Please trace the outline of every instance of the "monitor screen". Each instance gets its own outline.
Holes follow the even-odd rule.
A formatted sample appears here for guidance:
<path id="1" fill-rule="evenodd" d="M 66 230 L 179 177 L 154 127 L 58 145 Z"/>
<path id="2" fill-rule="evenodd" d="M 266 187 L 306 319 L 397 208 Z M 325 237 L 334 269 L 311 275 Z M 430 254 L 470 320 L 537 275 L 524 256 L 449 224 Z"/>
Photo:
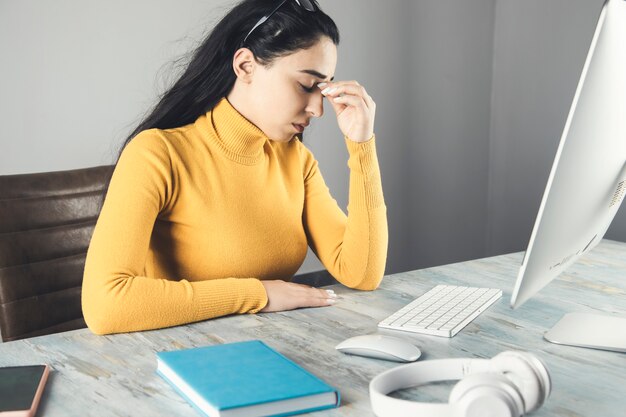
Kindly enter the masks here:
<path id="1" fill-rule="evenodd" d="M 618 210 L 626 190 L 626 0 L 607 0 L 602 9 L 565 125 L 524 259 L 511 297 L 511 306 L 516 309 L 584 254 L 592 249 L 601 240 Z"/>

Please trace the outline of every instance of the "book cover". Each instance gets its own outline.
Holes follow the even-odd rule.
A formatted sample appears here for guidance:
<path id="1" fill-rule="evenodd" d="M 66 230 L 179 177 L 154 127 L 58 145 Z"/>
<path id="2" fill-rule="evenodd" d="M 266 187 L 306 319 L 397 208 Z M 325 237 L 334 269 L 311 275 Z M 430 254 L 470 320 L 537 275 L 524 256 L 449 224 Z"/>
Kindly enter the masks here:
<path id="1" fill-rule="evenodd" d="M 197 409 L 210 417 L 228 417 L 285 416 L 339 406 L 340 396 L 338 391 L 261 341 L 253 340 L 249 341 L 157 353 L 157 372 Z"/>

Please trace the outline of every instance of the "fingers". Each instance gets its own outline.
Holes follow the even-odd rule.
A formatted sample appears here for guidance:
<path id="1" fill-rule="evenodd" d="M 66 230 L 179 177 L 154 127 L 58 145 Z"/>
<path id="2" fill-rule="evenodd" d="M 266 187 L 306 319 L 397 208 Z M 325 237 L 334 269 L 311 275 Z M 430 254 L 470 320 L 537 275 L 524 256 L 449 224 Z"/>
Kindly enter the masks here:
<path id="1" fill-rule="evenodd" d="M 354 142 L 360 143 L 370 140 L 373 136 L 374 123 L 376 108 L 376 104 L 367 92 L 365 88 L 356 81 L 335 81 L 337 82 L 319 83 L 317 87 L 321 89 L 321 94 L 327 98 L 333 109 L 337 117 L 338 125 L 344 136 Z"/>
<path id="2" fill-rule="evenodd" d="M 334 291 L 335 290 L 327 289 L 323 289 L 310 286 L 305 284 L 295 283 L 291 283 L 291 285 L 294 285 L 300 287 L 300 288 L 310 292 L 310 294 L 313 294 L 319 296 L 317 297 L 336 299 L 337 297 Z"/>
<path id="3" fill-rule="evenodd" d="M 337 297 L 334 291 L 310 287 L 309 287 L 307 291 L 306 297 L 307 303 L 307 307 L 319 307 L 332 305 L 336 303 Z"/>
<path id="4" fill-rule="evenodd" d="M 321 93 L 334 102 L 338 103 L 354 105 L 363 105 L 367 108 L 371 109 L 375 108 L 375 103 L 364 87 L 360 85 L 357 81 L 339 81 L 332 83 L 325 83 L 322 87 Z M 350 99 L 337 99 L 340 97 L 345 97 L 350 95 Z M 353 99 L 355 97 L 361 98 L 359 100 Z"/>
<path id="5" fill-rule="evenodd" d="M 324 302 L 325 300 L 326 305 L 332 305 L 336 303 L 337 301 L 337 296 L 334 292 L 333 290 L 326 290 L 320 289 L 321 293 L 322 291 Z"/>
<path id="6" fill-rule="evenodd" d="M 364 109 L 368 108 L 364 100 L 360 97 L 352 96 L 348 95 L 345 95 L 341 96 L 332 98 L 333 102 L 341 104 L 350 105 L 354 107 L 359 107 Z"/>
<path id="7" fill-rule="evenodd" d="M 265 288 L 268 299 L 268 303 L 260 312 L 285 311 L 305 307 L 320 307 L 333 305 L 336 301 L 337 297 L 332 290 L 328 290 L 316 288 L 301 284 L 287 282 L 279 280 L 266 280 L 261 282 Z"/>

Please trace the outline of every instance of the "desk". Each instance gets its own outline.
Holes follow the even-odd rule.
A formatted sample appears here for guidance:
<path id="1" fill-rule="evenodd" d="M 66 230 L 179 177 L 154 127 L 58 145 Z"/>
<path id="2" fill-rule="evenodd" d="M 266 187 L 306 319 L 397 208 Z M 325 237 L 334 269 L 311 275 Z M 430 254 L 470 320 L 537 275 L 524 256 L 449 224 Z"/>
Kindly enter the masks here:
<path id="1" fill-rule="evenodd" d="M 626 315 L 626 244 L 606 240 L 517 311 L 509 308 L 510 295 L 522 258 L 522 252 L 387 276 L 379 289 L 373 292 L 354 291 L 338 285 L 331 286 L 342 299 L 333 307 L 254 315 L 231 316 L 162 330 L 98 337 L 85 329 L 0 344 L 0 366 L 48 363 L 53 369 L 37 416 L 199 416 L 196 412 L 157 375 L 155 352 L 253 339 L 261 339 L 339 389 L 342 396 L 341 408 L 317 412 L 314 416 L 373 416 L 369 403 L 368 383 L 376 375 L 398 364 L 389 362 L 344 355 L 333 349 L 336 344 L 347 337 L 371 333 L 399 334 L 413 341 L 424 351 L 423 360 L 456 357 L 489 358 L 504 350 L 520 349 L 535 352 L 545 360 L 552 374 L 553 392 L 546 405 L 532 416 L 554 416 L 623 417 L 626 409 L 626 354 L 556 345 L 543 340 L 542 333 L 557 322 L 564 313 L 572 311 L 603 311 Z M 377 330 L 377 322 L 439 283 L 503 288 L 502 298 L 451 339 Z M 403 398 L 418 398 L 424 400 L 446 400 L 452 383 L 440 383 L 417 389 L 409 389 L 397 394 Z"/>

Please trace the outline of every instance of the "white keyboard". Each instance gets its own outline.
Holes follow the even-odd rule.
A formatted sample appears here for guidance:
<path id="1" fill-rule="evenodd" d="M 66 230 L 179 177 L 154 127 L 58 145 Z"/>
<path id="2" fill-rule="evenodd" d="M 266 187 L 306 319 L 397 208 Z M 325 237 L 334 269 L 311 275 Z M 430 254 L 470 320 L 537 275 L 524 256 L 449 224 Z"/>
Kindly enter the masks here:
<path id="1" fill-rule="evenodd" d="M 442 285 L 438 285 L 379 323 L 378 327 L 437 336 L 452 337 L 481 313 L 502 296 L 502 290 L 498 289 Z"/>

